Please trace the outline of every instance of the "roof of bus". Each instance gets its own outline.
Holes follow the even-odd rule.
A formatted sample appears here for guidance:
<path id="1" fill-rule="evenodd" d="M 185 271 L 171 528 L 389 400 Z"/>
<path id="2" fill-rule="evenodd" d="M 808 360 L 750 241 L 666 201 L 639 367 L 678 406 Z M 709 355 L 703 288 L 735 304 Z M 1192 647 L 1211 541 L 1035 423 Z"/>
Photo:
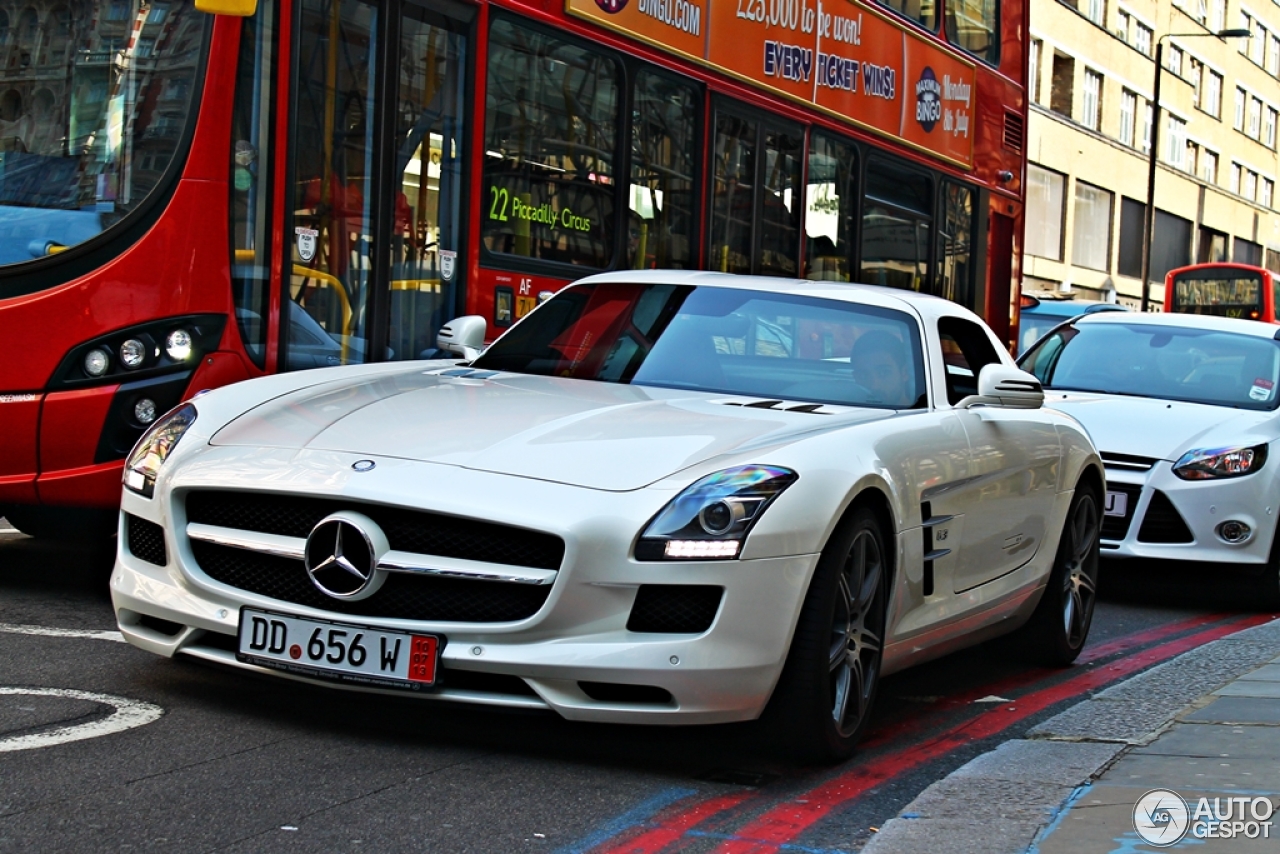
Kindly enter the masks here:
<path id="1" fill-rule="evenodd" d="M 1205 331 L 1226 332 L 1262 338 L 1277 338 L 1280 334 L 1280 326 L 1260 321 L 1197 314 L 1179 313 L 1104 312 L 1077 317 L 1076 324 L 1115 323 L 1139 326 L 1153 326 L 1183 328 Z"/>

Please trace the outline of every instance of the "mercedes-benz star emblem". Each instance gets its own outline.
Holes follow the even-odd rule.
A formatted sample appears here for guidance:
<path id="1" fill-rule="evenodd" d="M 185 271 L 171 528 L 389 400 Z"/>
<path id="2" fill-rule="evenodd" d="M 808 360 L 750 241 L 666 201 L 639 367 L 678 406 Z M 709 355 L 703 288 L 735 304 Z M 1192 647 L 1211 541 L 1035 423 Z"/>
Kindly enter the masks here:
<path id="1" fill-rule="evenodd" d="M 356 513 L 336 513 L 321 521 L 308 535 L 304 556 L 305 566 L 313 584 L 322 592 L 331 597 L 348 600 L 358 600 L 373 594 L 382 583 L 385 574 L 377 568 L 378 558 L 386 549 L 385 540 L 373 521 Z"/>

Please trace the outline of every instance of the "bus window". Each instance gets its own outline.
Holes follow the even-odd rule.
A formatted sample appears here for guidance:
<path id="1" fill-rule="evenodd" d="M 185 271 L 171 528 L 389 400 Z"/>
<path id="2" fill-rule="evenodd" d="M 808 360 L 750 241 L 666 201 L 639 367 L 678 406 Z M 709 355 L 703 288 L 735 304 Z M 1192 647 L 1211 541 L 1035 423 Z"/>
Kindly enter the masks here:
<path id="1" fill-rule="evenodd" d="M 617 127 L 621 71 L 613 57 L 521 26 L 505 18 L 495 19 L 490 31 L 481 219 L 483 245 L 490 252 L 596 268 L 608 267 L 613 257 Z"/>
<path id="2" fill-rule="evenodd" d="M 942 217 L 938 230 L 938 248 L 937 273 L 934 293 L 943 297 L 967 306 L 974 305 L 973 258 L 974 209 L 974 193 L 970 187 L 946 181 L 943 188 Z"/>
<path id="3" fill-rule="evenodd" d="M 863 212 L 860 281 L 918 291 L 927 290 L 932 201 L 931 180 L 923 174 L 901 168 L 881 158 L 873 158 L 867 164 L 865 200 Z"/>
<path id="4" fill-rule="evenodd" d="M 995 65 L 999 63 L 999 23 L 1000 5 L 999 0 L 950 0 L 947 5 L 946 18 L 946 32 L 949 41 L 990 64 Z"/>
<path id="5" fill-rule="evenodd" d="M 148 197 L 174 162 L 193 108 L 207 16 L 197 13 L 187 0 L 149 6 L 136 2 L 77 0 L 58 8 L 42 28 L 33 8 L 27 8 L 4 40 L 10 63 L 0 94 L 0 264 L 20 263 L 89 239 L 127 216 Z"/>
<path id="6" fill-rule="evenodd" d="M 1166 310 L 1178 313 L 1187 313 L 1260 320 L 1274 322 L 1274 308 L 1267 305 L 1266 297 L 1271 287 L 1271 275 L 1265 270 L 1243 266 L 1213 265 L 1195 265 L 1191 267 L 1169 271 L 1166 284 Z"/>
<path id="7" fill-rule="evenodd" d="M 696 262 L 697 219 L 696 206 L 698 152 L 701 146 L 698 130 L 701 96 L 697 86 L 642 69 L 636 74 L 631 149 L 627 266 L 633 269 L 652 268 L 690 269 Z"/>
<path id="8" fill-rule="evenodd" d="M 937 31 L 937 5 L 935 0 L 878 0 L 883 5 L 889 7 L 908 18 L 920 24 L 931 31 Z"/>
<path id="9" fill-rule="evenodd" d="M 786 276 L 798 275 L 801 156 L 804 132 L 797 126 L 779 121 L 767 123 L 721 110 L 716 115 L 713 161 L 712 211 L 709 268 L 725 272 Z"/>
<path id="10" fill-rule="evenodd" d="M 853 145 L 835 140 L 822 134 L 815 133 L 812 137 L 809 155 L 805 213 L 806 253 L 805 265 L 807 278 L 850 282 L 858 200 L 857 185 L 857 151 Z"/>

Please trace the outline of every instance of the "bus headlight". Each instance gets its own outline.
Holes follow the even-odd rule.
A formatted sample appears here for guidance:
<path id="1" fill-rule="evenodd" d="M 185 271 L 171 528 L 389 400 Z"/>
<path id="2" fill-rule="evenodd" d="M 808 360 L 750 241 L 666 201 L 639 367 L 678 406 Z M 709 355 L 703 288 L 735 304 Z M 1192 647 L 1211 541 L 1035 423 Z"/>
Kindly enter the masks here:
<path id="1" fill-rule="evenodd" d="M 120 361 L 127 369 L 136 369 L 142 365 L 146 357 L 146 345 L 140 340 L 136 338 L 129 338 L 120 345 L 119 352 Z"/>
<path id="2" fill-rule="evenodd" d="M 123 481 L 125 487 L 148 498 L 153 497 L 155 481 L 159 471 L 181 438 L 197 418 L 196 408 L 188 402 L 177 407 L 151 426 L 143 435 L 130 453 L 126 461 Z"/>
<path id="3" fill-rule="evenodd" d="M 99 348 L 94 348 L 86 353 L 83 362 L 83 370 L 87 376 L 95 378 L 99 377 L 105 374 L 110 364 L 110 355 L 105 349 Z"/>
<path id="4" fill-rule="evenodd" d="M 723 470 L 704 477 L 681 492 L 647 525 L 636 546 L 636 559 L 643 561 L 731 559 L 738 557 L 745 537 L 770 503 L 798 478 L 795 472 L 785 468 L 762 465 L 750 465 Z"/>
<path id="5" fill-rule="evenodd" d="M 193 349 L 193 338 L 186 329 L 178 328 L 169 333 L 166 339 L 165 348 L 166 353 L 170 359 L 179 362 L 185 361 L 191 356 Z"/>

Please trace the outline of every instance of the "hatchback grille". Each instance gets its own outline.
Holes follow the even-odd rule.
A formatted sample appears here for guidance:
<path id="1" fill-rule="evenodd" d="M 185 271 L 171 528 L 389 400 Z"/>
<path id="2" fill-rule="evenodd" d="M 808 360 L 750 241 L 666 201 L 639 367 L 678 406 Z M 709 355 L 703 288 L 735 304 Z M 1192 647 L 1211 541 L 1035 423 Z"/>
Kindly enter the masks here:
<path id="1" fill-rule="evenodd" d="M 662 585 L 648 584 L 640 586 L 626 628 L 632 632 L 699 634 L 709 629 L 719 609 L 723 591 L 722 587 L 703 585 Z"/>
<path id="2" fill-rule="evenodd" d="M 392 550 L 500 564 L 557 570 L 563 560 L 565 547 L 563 540 L 554 535 L 490 522 L 361 502 L 290 495 L 220 491 L 194 491 L 185 496 L 188 521 L 227 528 L 273 534 L 304 539 L 321 520 L 339 510 L 357 511 L 368 516 L 381 527 Z"/>
<path id="3" fill-rule="evenodd" d="M 1128 531 L 1142 490 L 1140 485 L 1109 483 L 1107 487 L 1108 491 L 1123 493 L 1127 498 L 1124 516 L 1104 516 L 1101 528 L 1101 540 L 1123 540 Z"/>
<path id="4" fill-rule="evenodd" d="M 377 592 L 367 598 L 355 601 L 337 599 L 324 594 L 311 582 L 302 561 L 192 539 L 190 545 L 199 568 L 212 579 L 232 587 L 281 601 L 322 610 L 352 615 L 414 620 L 487 623 L 522 620 L 536 613 L 549 595 L 552 585 L 530 585 L 391 572 Z"/>
<path id="5" fill-rule="evenodd" d="M 163 528 L 158 524 L 131 514 L 125 514 L 125 527 L 127 546 L 130 553 L 137 558 L 157 566 L 165 566 L 167 562 L 167 553 Z"/>
<path id="6" fill-rule="evenodd" d="M 1154 458 L 1125 454 L 1106 452 L 1101 452 L 1101 457 L 1105 467 L 1133 471 L 1148 471 L 1158 462 L 1158 458 Z"/>
<path id="7" fill-rule="evenodd" d="M 1163 492 L 1156 490 L 1153 495 L 1146 512 L 1138 534 L 1138 540 L 1142 542 L 1173 544 L 1194 542 L 1194 538 L 1187 525 L 1170 500 Z"/>

